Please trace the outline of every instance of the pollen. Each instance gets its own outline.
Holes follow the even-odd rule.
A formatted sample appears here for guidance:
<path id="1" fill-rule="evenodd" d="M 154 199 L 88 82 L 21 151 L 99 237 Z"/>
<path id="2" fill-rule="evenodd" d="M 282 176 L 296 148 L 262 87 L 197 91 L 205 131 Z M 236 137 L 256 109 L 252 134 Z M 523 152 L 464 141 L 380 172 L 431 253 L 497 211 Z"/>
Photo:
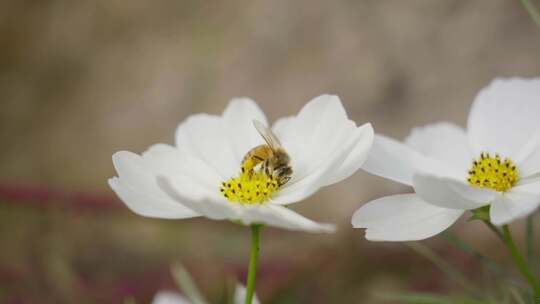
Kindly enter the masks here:
<path id="1" fill-rule="evenodd" d="M 220 186 L 220 193 L 231 202 L 238 202 L 244 204 L 256 204 L 261 203 L 269 199 L 273 193 L 279 189 L 279 185 L 277 180 L 271 176 L 269 176 L 259 171 L 251 171 L 251 174 L 243 172 L 237 177 L 233 177 L 223 182 Z"/>
<path id="2" fill-rule="evenodd" d="M 506 157 L 503 161 L 497 153 L 494 157 L 486 152 L 482 152 L 479 158 L 474 160 L 471 168 L 469 171 L 467 180 L 470 184 L 486 188 L 490 188 L 500 192 L 504 192 L 511 188 L 518 181 L 519 177 L 517 169 L 512 160 Z"/>

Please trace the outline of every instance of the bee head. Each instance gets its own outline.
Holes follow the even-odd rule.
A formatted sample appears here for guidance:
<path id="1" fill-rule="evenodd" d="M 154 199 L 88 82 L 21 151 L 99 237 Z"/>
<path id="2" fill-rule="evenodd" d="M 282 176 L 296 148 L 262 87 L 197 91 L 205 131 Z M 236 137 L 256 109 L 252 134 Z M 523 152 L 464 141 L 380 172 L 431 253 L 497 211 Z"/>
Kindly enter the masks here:
<path id="1" fill-rule="evenodd" d="M 289 156 L 285 150 L 281 148 L 279 148 L 274 151 L 274 166 L 275 168 L 288 165 L 290 161 L 290 157 Z"/>

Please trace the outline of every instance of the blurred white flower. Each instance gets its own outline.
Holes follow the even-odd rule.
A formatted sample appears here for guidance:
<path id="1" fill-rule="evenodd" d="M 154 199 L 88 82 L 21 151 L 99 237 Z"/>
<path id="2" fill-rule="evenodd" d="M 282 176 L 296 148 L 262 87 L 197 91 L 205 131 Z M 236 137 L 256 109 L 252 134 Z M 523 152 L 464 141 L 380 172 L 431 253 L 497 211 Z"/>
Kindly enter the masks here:
<path id="1" fill-rule="evenodd" d="M 241 172 L 241 163 L 246 153 L 256 146 L 266 143 L 253 125 L 254 119 L 267 125 L 266 117 L 254 101 L 245 98 L 232 100 L 221 116 L 201 114 L 191 116 L 179 126 L 176 132 L 176 146 L 161 144 L 154 145 L 141 155 L 126 151 L 117 152 L 112 157 L 118 176 L 110 179 L 109 184 L 130 209 L 143 216 L 176 219 L 203 216 L 217 220 L 227 219 L 245 224 L 263 224 L 293 230 L 316 232 L 327 232 L 335 230 L 333 225 L 316 223 L 283 206 L 303 200 L 322 187 L 341 181 L 358 170 L 366 158 L 374 137 L 371 125 L 365 124 L 359 127 L 349 119 L 338 97 L 324 95 L 311 100 L 297 115 L 280 119 L 271 128 L 290 157 L 290 165 L 293 172 L 290 180 L 281 186 L 265 174 L 257 172 L 252 178 Z M 266 193 L 255 193 L 259 185 Z"/>
<path id="2" fill-rule="evenodd" d="M 455 124 L 444 122 L 414 129 L 404 144 L 386 137 L 377 135 L 364 169 L 369 172 L 413 187 L 416 194 L 404 194 L 384 197 L 370 202 L 360 208 L 353 216 L 352 223 L 355 228 L 366 228 L 366 238 L 370 240 L 387 241 L 400 241 L 425 239 L 446 229 L 466 211 L 488 206 L 490 221 L 496 225 L 502 225 L 529 214 L 537 208 L 540 202 L 540 126 L 540 79 L 512 79 L 495 79 L 490 85 L 479 92 L 471 108 L 466 131 Z"/>
<path id="3" fill-rule="evenodd" d="M 178 293 L 173 291 L 161 291 L 157 293 L 152 302 L 152 304 L 193 304 L 189 300 Z"/>
<path id="4" fill-rule="evenodd" d="M 245 300 L 246 294 L 246 288 L 242 285 L 238 284 L 235 291 L 234 298 L 234 304 L 243 304 Z M 255 294 L 253 296 L 252 304 L 260 304 L 260 302 Z"/>
<path id="5" fill-rule="evenodd" d="M 203 304 L 201 303 L 194 303 L 178 293 L 173 291 L 161 291 L 157 293 L 152 302 L 152 304 Z M 235 291 L 234 298 L 234 304 L 243 304 L 245 299 L 246 290 L 244 286 L 238 284 Z M 256 294 L 253 299 L 253 304 L 260 304 L 259 300 L 257 299 Z"/>

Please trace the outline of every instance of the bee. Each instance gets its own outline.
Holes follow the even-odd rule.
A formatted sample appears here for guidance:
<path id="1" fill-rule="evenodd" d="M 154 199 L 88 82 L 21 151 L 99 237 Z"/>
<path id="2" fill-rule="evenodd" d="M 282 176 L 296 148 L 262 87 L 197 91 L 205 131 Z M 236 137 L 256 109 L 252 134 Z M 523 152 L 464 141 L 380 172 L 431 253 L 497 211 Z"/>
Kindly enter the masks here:
<path id="1" fill-rule="evenodd" d="M 241 167 L 243 172 L 247 172 L 249 175 L 253 174 L 256 167 L 260 165 L 259 171 L 270 177 L 275 178 L 280 186 L 288 182 L 290 179 L 293 172 L 289 164 L 290 162 L 290 158 L 288 154 L 282 146 L 280 142 L 273 132 L 260 121 L 254 120 L 253 124 L 256 129 L 263 138 L 266 143 L 255 147 L 248 151 L 243 158 Z"/>

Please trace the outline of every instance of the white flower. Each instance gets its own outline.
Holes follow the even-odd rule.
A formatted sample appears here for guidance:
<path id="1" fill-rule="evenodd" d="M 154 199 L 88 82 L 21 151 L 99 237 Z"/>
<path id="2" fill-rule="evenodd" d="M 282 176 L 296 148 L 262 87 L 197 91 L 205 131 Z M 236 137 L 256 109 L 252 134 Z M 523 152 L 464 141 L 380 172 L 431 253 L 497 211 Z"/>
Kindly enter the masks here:
<path id="1" fill-rule="evenodd" d="M 161 291 L 157 293 L 152 302 L 152 304 L 201 304 L 199 303 L 194 303 L 178 293 L 173 291 Z M 234 304 L 243 304 L 245 299 L 246 291 L 245 287 L 239 284 L 238 284 L 235 291 L 234 298 Z M 254 304 L 258 304 L 260 303 L 255 294 L 252 303 Z"/>
<path id="2" fill-rule="evenodd" d="M 416 194 L 404 194 L 384 197 L 370 202 L 357 210 L 352 219 L 354 228 L 366 228 L 366 238 L 370 240 L 400 241 L 425 239 L 446 229 L 458 219 L 465 211 L 487 206 L 491 222 L 496 225 L 503 225 L 529 214 L 537 208 L 540 202 L 540 128 L 540 79 L 512 79 L 496 79 L 478 94 L 470 112 L 466 131 L 454 124 L 445 122 L 414 129 L 404 144 L 386 137 L 377 135 L 364 169 L 369 172 L 413 187 Z"/>
<path id="3" fill-rule="evenodd" d="M 255 119 L 267 125 L 266 116 L 253 101 L 245 98 L 232 100 L 221 116 L 202 114 L 193 115 L 180 124 L 176 132 L 176 146 L 161 144 L 154 145 L 141 155 L 126 151 L 117 152 L 113 156 L 113 162 L 119 177 L 110 178 L 109 184 L 130 209 L 143 216 L 176 219 L 203 216 L 216 220 L 234 220 L 247 225 L 257 223 L 293 230 L 301 230 L 315 232 L 333 232 L 333 225 L 318 224 L 283 206 L 305 199 L 322 187 L 341 181 L 358 170 L 366 158 L 374 137 L 371 125 L 365 124 L 359 127 L 349 119 L 338 97 L 324 95 L 311 100 L 297 115 L 280 119 L 271 128 L 291 158 L 292 176 L 289 181 L 277 189 L 272 185 L 266 189 L 268 198 L 262 201 L 241 202 L 228 200 L 220 190 L 223 182 L 240 182 L 242 159 L 249 150 L 265 142 L 252 123 Z M 255 174 L 259 183 L 272 180 L 263 174 Z M 241 185 L 255 189 L 255 182 L 249 181 Z"/>
<path id="4" fill-rule="evenodd" d="M 155 296 L 152 302 L 152 304 L 193 304 L 189 300 L 178 293 L 173 291 L 159 291 Z"/>
<path id="5" fill-rule="evenodd" d="M 234 304 L 243 304 L 245 300 L 246 296 L 246 288 L 242 285 L 238 284 L 235 291 L 234 298 Z M 257 297 L 256 294 L 253 295 L 252 304 L 260 304 L 260 302 Z"/>

